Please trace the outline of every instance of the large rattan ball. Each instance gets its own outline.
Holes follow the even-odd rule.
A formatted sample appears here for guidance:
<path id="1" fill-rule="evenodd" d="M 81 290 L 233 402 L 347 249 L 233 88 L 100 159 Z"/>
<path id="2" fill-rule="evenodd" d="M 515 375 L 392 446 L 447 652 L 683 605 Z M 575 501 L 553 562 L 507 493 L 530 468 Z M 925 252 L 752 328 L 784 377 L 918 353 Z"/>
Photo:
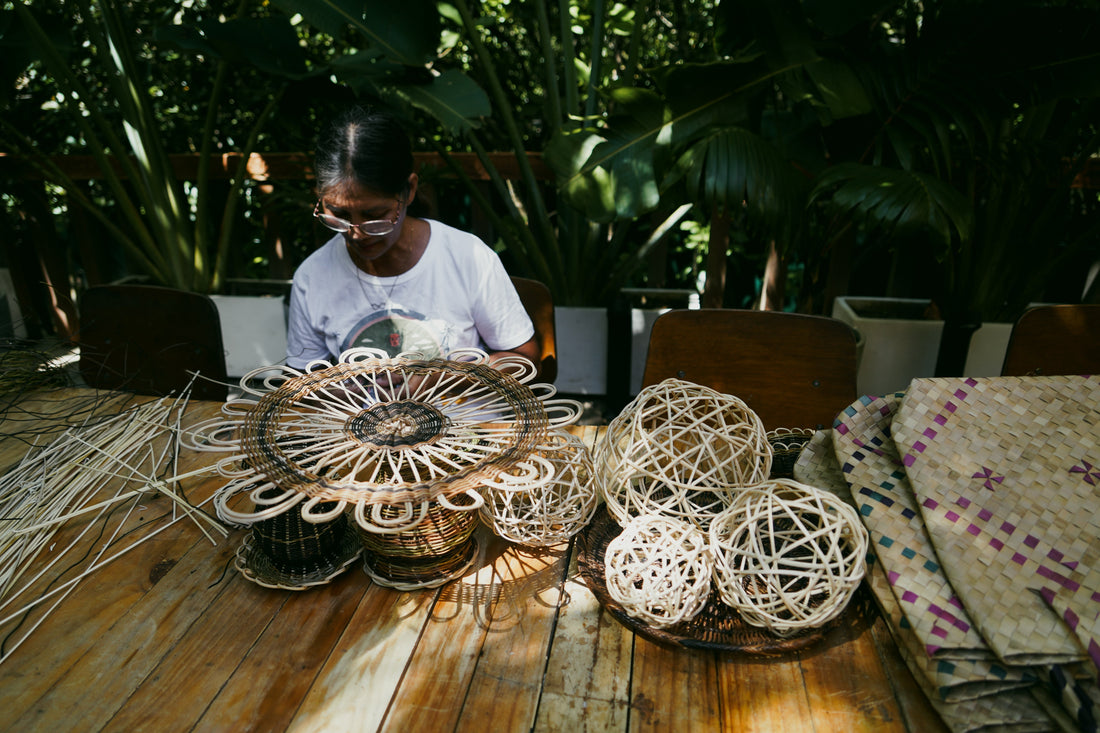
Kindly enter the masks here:
<path id="1" fill-rule="evenodd" d="M 705 531 L 713 517 L 728 507 L 738 489 L 768 479 L 773 455 L 761 420 L 740 398 L 686 381 L 669 379 L 643 390 L 611 423 L 594 453 L 597 484 L 609 510 L 621 526 L 637 515 L 660 514 L 687 521 Z"/>
<path id="2" fill-rule="evenodd" d="M 605 577 L 608 593 L 629 615 L 657 628 L 666 628 L 692 618 L 702 610 L 710 593 L 712 568 L 705 534 L 693 525 L 667 517 L 647 515 L 629 522 L 621 533 L 608 544 L 605 554 Z"/>
<path id="3" fill-rule="evenodd" d="M 482 519 L 498 535 L 509 541 L 528 546 L 547 547 L 568 540 L 589 524 L 598 505 L 598 496 L 592 481 L 592 454 L 581 439 L 563 430 L 551 430 L 546 443 L 535 450 L 535 454 L 549 461 L 554 466 L 554 478 L 539 488 L 521 491 L 511 491 L 485 487 L 481 491 L 486 501 L 480 510 Z"/>
<path id="4" fill-rule="evenodd" d="M 743 491 L 728 509 L 712 521 L 709 532 L 715 584 L 721 601 L 735 609 L 747 623 L 766 628 L 780 637 L 789 637 L 803 630 L 822 626 L 843 612 L 864 574 L 868 541 L 866 531 L 853 508 L 831 494 L 791 480 L 778 479 Z"/>

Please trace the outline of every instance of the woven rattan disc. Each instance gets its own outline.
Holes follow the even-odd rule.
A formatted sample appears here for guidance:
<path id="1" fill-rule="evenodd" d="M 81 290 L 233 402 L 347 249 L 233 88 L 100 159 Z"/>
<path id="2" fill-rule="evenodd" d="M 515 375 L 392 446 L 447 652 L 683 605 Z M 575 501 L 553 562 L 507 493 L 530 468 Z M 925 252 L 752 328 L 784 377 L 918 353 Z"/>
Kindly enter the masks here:
<path id="1" fill-rule="evenodd" d="M 710 592 L 711 561 L 707 549 L 707 538 L 696 526 L 675 519 L 654 515 L 646 515 L 633 520 L 624 527 L 622 533 L 607 545 L 604 562 L 605 580 L 609 595 L 630 615 L 657 628 L 666 628 L 692 618 L 703 609 Z"/>
<path id="2" fill-rule="evenodd" d="M 740 492 L 729 509 L 711 521 L 710 544 L 714 562 L 714 580 L 721 600 L 735 609 L 749 623 L 760 625 L 780 636 L 796 633 L 803 628 L 821 626 L 836 617 L 844 610 L 866 572 L 867 534 L 854 510 L 833 495 L 787 479 L 777 479 Z"/>
<path id="3" fill-rule="evenodd" d="M 264 390 L 249 387 L 244 398 L 226 406 L 227 418 L 195 428 L 194 447 L 234 453 L 218 463 L 223 474 L 235 480 L 214 499 L 220 518 L 246 525 L 297 506 L 309 522 L 320 522 L 349 509 L 357 525 L 372 531 L 393 532 L 402 528 L 379 517 L 378 506 L 402 506 L 413 523 L 428 503 L 474 494 L 485 485 L 520 491 L 543 485 L 553 477 L 553 466 L 532 454 L 546 441 L 547 430 L 573 423 L 581 411 L 578 402 L 553 398 L 555 391 L 551 385 L 526 385 L 535 373 L 529 361 L 518 357 L 499 360 L 489 367 L 486 353 L 472 349 L 454 353 L 447 359 L 422 360 L 412 353 L 390 357 L 380 350 L 356 349 L 346 352 L 337 363 L 318 362 L 304 373 L 285 367 L 264 379 Z M 259 493 L 276 485 L 283 493 L 279 498 L 258 502 Z M 319 503 L 337 501 L 335 510 L 319 512 Z M 253 510 L 247 499 L 263 506 Z"/>
<path id="4" fill-rule="evenodd" d="M 767 479 L 772 465 L 771 449 L 760 418 L 739 398 L 683 380 L 669 379 L 645 389 L 609 424 L 606 434 L 594 450 L 594 463 L 597 485 L 611 513 L 624 525 L 634 517 L 653 514 L 684 520 L 705 530 L 711 518 L 728 507 L 738 489 Z"/>
<path id="5" fill-rule="evenodd" d="M 481 491 L 486 501 L 480 511 L 482 519 L 498 536 L 515 543 L 535 547 L 546 547 L 566 541 L 584 528 L 591 520 L 599 503 L 592 477 L 593 472 L 591 452 L 579 438 L 563 430 L 554 430 L 549 434 L 546 444 L 537 449 L 537 454 L 550 462 L 554 467 L 554 478 L 541 487 L 522 492 L 487 488 Z"/>

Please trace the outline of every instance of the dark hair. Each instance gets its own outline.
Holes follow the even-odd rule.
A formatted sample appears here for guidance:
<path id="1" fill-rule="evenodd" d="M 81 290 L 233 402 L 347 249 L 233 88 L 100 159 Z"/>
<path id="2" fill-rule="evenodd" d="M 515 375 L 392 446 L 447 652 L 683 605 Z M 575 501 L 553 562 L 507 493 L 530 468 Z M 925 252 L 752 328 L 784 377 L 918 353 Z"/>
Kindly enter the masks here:
<path id="1" fill-rule="evenodd" d="M 404 127 L 389 113 L 355 107 L 340 115 L 319 139 L 316 150 L 315 171 L 318 191 L 322 194 L 326 191 L 352 182 L 386 195 L 399 196 L 407 190 L 409 177 L 414 167 L 410 143 Z"/>

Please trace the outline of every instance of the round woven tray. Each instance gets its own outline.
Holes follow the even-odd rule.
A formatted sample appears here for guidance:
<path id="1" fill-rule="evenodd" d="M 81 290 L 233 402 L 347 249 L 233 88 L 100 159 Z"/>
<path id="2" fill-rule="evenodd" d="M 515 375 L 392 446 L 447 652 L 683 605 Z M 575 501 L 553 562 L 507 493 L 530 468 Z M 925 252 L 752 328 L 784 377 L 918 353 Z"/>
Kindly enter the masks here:
<path id="1" fill-rule="evenodd" d="M 863 592 L 857 593 L 848 608 L 837 618 L 821 627 L 803 631 L 792 637 L 780 638 L 766 630 L 746 623 L 736 611 L 722 603 L 713 589 L 702 611 L 692 619 L 665 629 L 657 629 L 629 615 L 608 593 L 604 571 L 604 557 L 608 545 L 622 529 L 602 505 L 591 524 L 578 536 L 579 566 L 586 583 L 601 604 L 623 625 L 655 642 L 687 648 L 713 650 L 763 656 L 781 656 L 817 644 L 831 629 L 844 625 L 855 625 L 865 618 L 865 601 Z"/>

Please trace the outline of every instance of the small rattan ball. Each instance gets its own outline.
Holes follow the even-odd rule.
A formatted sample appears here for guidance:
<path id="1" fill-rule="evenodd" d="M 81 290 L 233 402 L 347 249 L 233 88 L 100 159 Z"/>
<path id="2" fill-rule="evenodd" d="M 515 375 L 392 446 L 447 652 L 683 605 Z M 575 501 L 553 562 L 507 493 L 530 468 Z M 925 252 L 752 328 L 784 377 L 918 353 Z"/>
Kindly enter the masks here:
<path id="1" fill-rule="evenodd" d="M 621 525 L 638 516 L 655 513 L 687 521 L 705 531 L 711 519 L 730 505 L 737 489 L 766 480 L 772 467 L 772 452 L 761 420 L 740 398 L 686 381 L 670 378 L 645 389 L 611 422 L 594 455 L 597 485 L 611 513 Z"/>
<path id="2" fill-rule="evenodd" d="M 486 500 L 480 511 L 482 519 L 496 534 L 509 541 L 528 546 L 545 547 L 564 542 L 582 530 L 591 520 L 598 505 L 598 496 L 592 481 L 592 458 L 590 450 L 579 438 L 563 430 L 551 430 L 545 444 L 535 449 L 535 454 L 549 461 L 554 466 L 554 478 L 541 487 L 522 491 L 512 491 L 483 487 L 482 494 Z"/>
<path id="3" fill-rule="evenodd" d="M 712 568 L 705 534 L 693 525 L 667 517 L 647 515 L 629 522 L 621 533 L 608 544 L 605 555 L 605 576 L 608 593 L 629 615 L 657 628 L 666 628 L 691 619 L 702 610 L 710 593 Z"/>
<path id="4" fill-rule="evenodd" d="M 714 565 L 714 580 L 720 600 L 735 609 L 747 623 L 766 628 L 782 638 L 807 629 L 820 627 L 842 613 L 864 575 L 868 540 L 866 531 L 854 509 L 831 494 L 791 480 L 778 479 L 743 491 L 727 510 L 713 520 L 709 531 L 710 547 Z"/>

